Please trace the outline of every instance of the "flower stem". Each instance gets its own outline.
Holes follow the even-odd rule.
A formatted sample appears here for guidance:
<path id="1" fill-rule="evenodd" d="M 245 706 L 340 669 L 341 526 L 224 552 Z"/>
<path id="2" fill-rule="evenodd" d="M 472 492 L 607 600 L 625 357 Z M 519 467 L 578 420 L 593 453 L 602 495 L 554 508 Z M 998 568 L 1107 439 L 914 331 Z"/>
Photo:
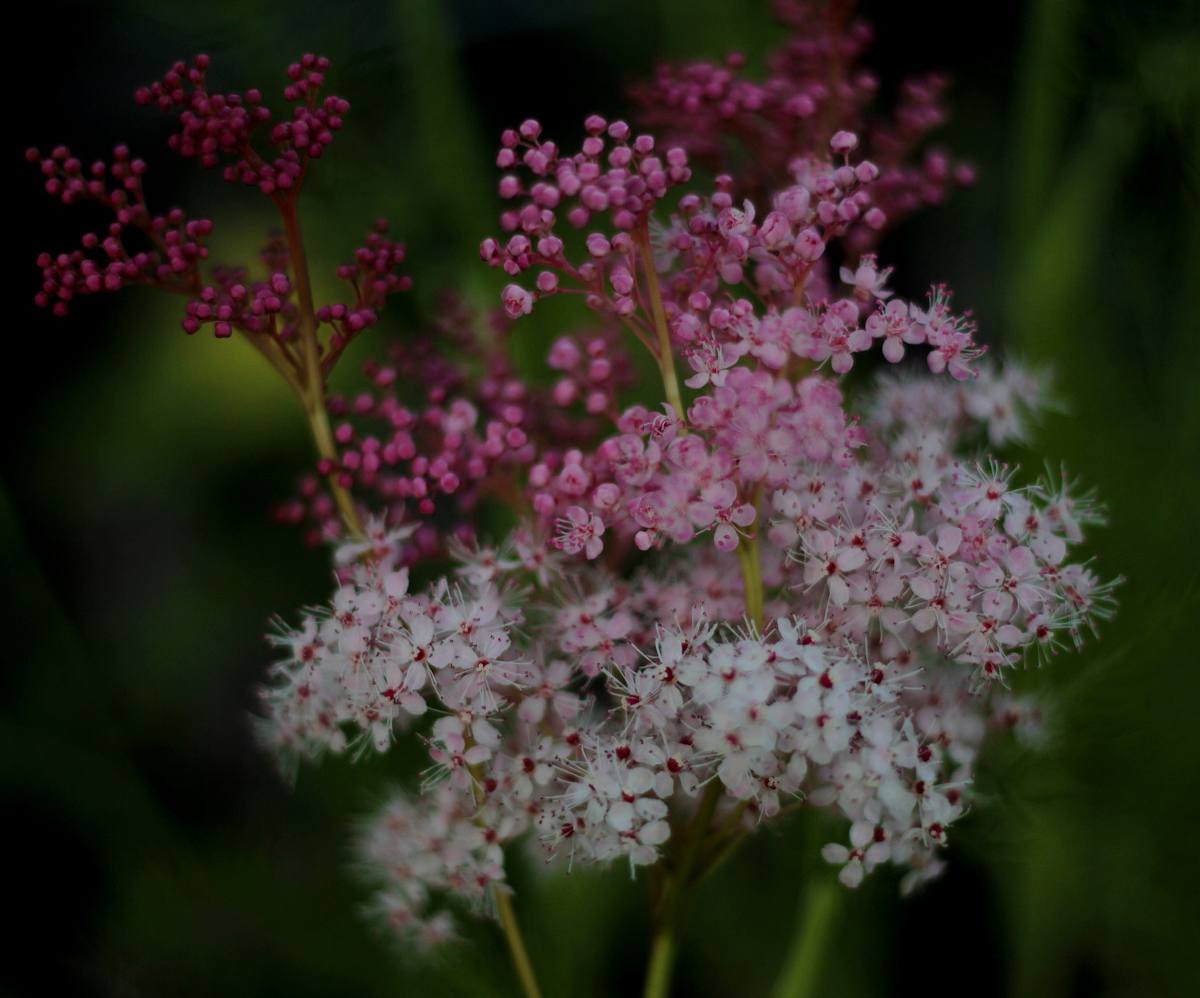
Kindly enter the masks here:
<path id="1" fill-rule="evenodd" d="M 832 936 L 832 929 L 841 895 L 837 885 L 826 877 L 811 883 L 806 893 L 799 925 L 778 980 L 772 993 L 772 998 L 809 998 L 816 993 L 822 962 L 822 956 Z"/>
<path id="2" fill-rule="evenodd" d="M 710 836 L 710 828 L 721 798 L 723 786 L 715 776 L 709 783 L 694 818 L 683 831 L 677 864 L 668 873 L 663 885 L 656 930 L 652 942 L 642 998 L 668 998 L 683 898 L 711 868 L 723 860 L 741 840 L 736 824 L 745 808 L 737 807 L 728 821 Z M 763 589 L 757 541 L 755 536 L 737 547 L 744 580 L 746 614 L 760 630 L 763 620 Z"/>
<path id="3" fill-rule="evenodd" d="M 651 945 L 651 951 L 643 993 L 644 998 L 664 998 L 668 995 L 676 945 L 676 938 L 682 913 L 682 901 L 693 884 L 692 873 L 703 846 L 722 794 L 722 784 L 715 778 L 709 782 L 696 814 L 682 832 L 678 861 L 665 880 L 657 918 L 657 926 Z"/>
<path id="4" fill-rule="evenodd" d="M 525 998 L 541 998 L 541 994 L 512 903 L 510 895 L 505 891 L 493 889 L 493 895 L 501 928 L 509 948 L 510 956 Z"/>
<path id="5" fill-rule="evenodd" d="M 525 998 L 541 998 L 541 994 L 528 952 L 526 948 L 509 891 L 493 885 L 491 892 L 501 930 L 507 943 L 511 960 Z M 480 764 L 469 766 L 471 777 L 470 788 L 472 799 L 477 809 L 475 823 L 483 828 L 482 814 L 478 810 L 483 805 L 483 778 Z M 475 742 L 469 731 L 465 737 L 465 748 L 469 749 Z"/>
<path id="6" fill-rule="evenodd" d="M 653 252 L 647 231 L 643 227 L 636 238 L 643 270 L 646 278 L 647 296 L 650 302 L 653 321 L 658 343 L 657 358 L 667 399 L 680 421 L 686 423 L 685 411 L 675 368 L 674 356 L 662 296 L 661 287 L 653 256 Z"/>
<path id="7" fill-rule="evenodd" d="M 675 954 L 675 940 L 674 931 L 658 931 L 653 938 L 643 994 L 645 998 L 667 998 L 669 989 Z"/>
<path id="8" fill-rule="evenodd" d="M 310 275 L 294 197 L 283 197 L 276 202 L 281 217 L 297 292 L 298 326 L 302 353 L 302 381 L 299 392 L 319 458 L 336 468 L 338 455 L 329 420 L 325 396 L 324 373 L 322 369 Z M 362 525 L 350 494 L 337 480 L 336 472 L 330 472 L 326 477 L 326 483 L 348 532 L 355 537 L 363 536 Z"/>
<path id="9" fill-rule="evenodd" d="M 763 625 L 764 595 L 757 536 L 739 542 L 737 552 L 743 577 L 746 614 L 760 632 Z"/>

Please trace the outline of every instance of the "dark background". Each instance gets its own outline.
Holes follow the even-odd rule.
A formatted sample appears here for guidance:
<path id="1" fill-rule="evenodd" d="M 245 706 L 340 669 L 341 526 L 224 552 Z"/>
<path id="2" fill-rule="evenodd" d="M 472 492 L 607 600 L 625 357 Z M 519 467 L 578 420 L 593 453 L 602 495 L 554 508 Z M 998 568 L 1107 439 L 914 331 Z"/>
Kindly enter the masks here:
<path id="1" fill-rule="evenodd" d="M 25 145 L 67 142 L 87 161 L 123 138 L 150 161 L 150 198 L 216 218 L 215 258 L 249 257 L 270 220 L 263 200 L 170 157 L 167 121 L 134 107 L 129 94 L 180 56 L 211 52 L 214 85 L 277 92 L 283 66 L 305 49 L 333 57 L 332 90 L 352 100 L 351 118 L 307 189 L 302 212 L 314 265 L 324 281 L 380 213 L 408 239 L 417 289 L 371 336 L 395 335 L 446 286 L 491 304 L 498 282 L 476 259 L 477 239 L 494 229 L 494 143 L 500 129 L 533 114 L 566 143 L 589 111 L 620 113 L 625 83 L 647 73 L 657 56 L 716 56 L 736 46 L 758 59 L 779 33 L 760 4 L 702 0 L 526 2 L 118 2 L 67 2 L 28 7 L 31 23 L 8 35 L 7 128 L 9 249 L 2 532 L 7 639 L 0 679 L 0 787 L 6 860 L 0 989 L 14 995 L 508 995 L 511 979 L 499 939 L 484 925 L 430 964 L 400 953 L 358 917 L 364 892 L 349 869 L 347 823 L 414 768 L 403 757 L 306 769 L 289 792 L 251 742 L 246 721 L 269 652 L 259 637 L 270 615 L 325 597 L 328 563 L 267 517 L 310 454 L 295 405 L 247 347 L 178 332 L 178 303 L 139 292 L 83 303 L 62 322 L 34 310 L 35 252 L 73 247 L 86 215 L 50 202 L 20 158 Z M 1199 993 L 1200 687 L 1198 588 L 1200 183 L 1200 18 L 1192 4 L 1045 1 L 1022 4 L 866 4 L 878 33 L 870 60 L 890 86 L 904 72 L 946 68 L 956 79 L 953 122 L 938 138 L 979 167 L 978 187 L 905 225 L 882 249 L 907 292 L 946 279 L 978 314 L 985 339 L 1001 352 L 1054 364 L 1062 410 L 1043 420 L 1025 464 L 1064 461 L 1108 502 L 1112 523 L 1089 540 L 1104 573 L 1125 575 L 1119 616 L 1085 652 L 1019 678 L 1056 699 L 1051 742 L 1041 754 L 1005 748 L 979 774 L 987 803 L 956 828 L 949 876 L 907 903 L 886 871 L 843 902 L 822 974 L 823 995 L 1171 996 Z M 787 951 L 806 878 L 821 875 L 813 830 L 799 823 L 760 836 L 698 893 L 679 967 L 679 995 L 764 995 Z M 518 906 L 548 995 L 614 995 L 636 990 L 645 956 L 644 887 L 617 870 L 550 877 L 517 863 Z"/>

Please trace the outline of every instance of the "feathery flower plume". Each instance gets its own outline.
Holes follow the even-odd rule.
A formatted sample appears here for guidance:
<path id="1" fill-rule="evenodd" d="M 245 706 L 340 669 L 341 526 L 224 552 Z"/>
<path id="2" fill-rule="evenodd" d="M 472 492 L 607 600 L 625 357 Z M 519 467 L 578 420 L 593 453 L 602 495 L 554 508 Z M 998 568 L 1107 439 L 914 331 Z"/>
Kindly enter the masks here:
<path id="1" fill-rule="evenodd" d="M 322 94 L 329 61 L 307 54 L 286 69 L 288 117 L 275 118 L 258 90 L 220 95 L 209 89 L 207 57 L 176 65 L 136 98 L 176 117 L 170 148 L 261 192 L 278 208 L 282 232 L 268 237 L 260 265 L 204 269 L 211 223 L 145 207 L 142 163 L 119 146 L 111 163 L 85 167 L 64 147 L 31 156 L 56 199 L 99 201 L 115 220 L 72 253 L 42 256 L 39 303 L 62 315 L 77 297 L 142 283 L 185 296 L 184 330 L 245 336 L 296 392 L 307 414 L 318 458 L 278 517 L 333 547 L 334 592 L 271 637 L 279 655 L 262 689 L 258 733 L 289 772 L 329 754 L 387 752 L 401 737 L 420 740 L 429 762 L 359 830 L 361 865 L 379 889 L 371 910 L 420 949 L 454 939 L 457 912 L 497 916 L 527 996 L 539 992 L 514 914 L 505 853 L 523 840 L 553 864 L 617 863 L 632 873 L 663 863 L 647 995 L 664 996 L 674 933 L 688 890 L 746 836 L 798 810 L 821 809 L 839 816 L 843 833 L 820 852 L 848 888 L 889 864 L 906 892 L 939 873 L 954 823 L 974 804 L 973 771 L 989 740 L 1006 732 L 1036 738 L 1043 710 L 1009 689 L 1019 669 L 1077 645 L 1113 610 L 1112 583 L 1074 555 L 1098 508 L 1063 474 L 1032 484 L 988 450 L 1024 441 L 1049 396 L 1046 375 L 984 358 L 974 321 L 940 284 L 915 301 L 893 291 L 893 268 L 876 250 L 880 231 L 971 175 L 921 142 L 943 118 L 939 77 L 907 82 L 889 119 L 871 112 L 876 79 L 858 64 L 870 31 L 835 5 L 783 2 L 778 10 L 794 34 L 753 81 L 740 59 L 662 67 L 633 93 L 645 130 L 590 114 L 577 151 L 553 142 L 534 119 L 502 133 L 498 155 L 501 235 L 482 240 L 480 257 L 508 279 L 491 314 L 449 298 L 436 316 L 367 363 L 360 391 L 330 397 L 326 379 L 349 343 L 376 324 L 390 295 L 408 289 L 404 248 L 380 221 L 337 274 L 349 300 L 316 304 L 296 206 L 305 178 L 343 124 L 348 102 Z M 544 378 L 524 379 L 507 353 L 526 316 L 549 295 L 579 295 L 587 311 L 548 348 Z M 633 401 L 633 351 L 646 350 L 661 376 L 661 404 Z"/>

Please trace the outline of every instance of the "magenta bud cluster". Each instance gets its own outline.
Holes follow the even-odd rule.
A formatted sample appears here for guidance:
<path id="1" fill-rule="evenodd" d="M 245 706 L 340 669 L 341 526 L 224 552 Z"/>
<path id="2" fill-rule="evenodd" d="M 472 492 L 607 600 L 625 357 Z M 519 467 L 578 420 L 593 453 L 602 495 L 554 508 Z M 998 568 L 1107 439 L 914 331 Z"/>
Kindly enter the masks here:
<path id="1" fill-rule="evenodd" d="M 207 282 L 199 271 L 213 223 L 205 219 L 188 219 L 180 208 L 156 215 L 147 207 L 142 184 L 147 164 L 117 145 L 110 162 L 85 164 L 62 145 L 46 156 L 30 148 L 25 157 L 40 168 L 47 193 L 67 205 L 90 200 L 110 209 L 115 219 L 102 231 L 85 234 L 79 250 L 38 256 L 43 278 L 35 302 L 65 316 L 74 297 L 142 283 L 188 297 L 181 326 L 189 335 L 208 325 L 219 339 L 243 332 L 295 386 L 306 379 L 304 354 L 295 345 L 302 307 L 295 281 L 298 247 L 281 233 L 270 236 L 260 254 L 266 275 L 256 279 L 247 265 L 214 267 Z M 350 107 L 345 99 L 320 95 L 330 63 L 325 57 L 307 53 L 287 67 L 283 98 L 292 106 L 290 118 L 275 120 L 256 87 L 240 93 L 211 93 L 207 84 L 211 58 L 201 53 L 188 62 L 177 61 L 159 81 L 136 90 L 135 101 L 177 115 L 178 130 L 167 141 L 173 151 L 208 168 L 223 165 L 226 180 L 253 185 L 274 199 L 285 228 L 297 229 L 294 199 L 309 163 L 323 154 Z M 322 375 L 327 375 L 352 337 L 376 323 L 388 296 L 411 287 L 411 278 L 398 272 L 406 253 L 403 243 L 389 239 L 387 222 L 379 221 L 351 263 L 338 268 L 337 275 L 354 289 L 354 302 L 313 308 L 311 324 L 327 323 L 334 330 L 327 343 L 317 346 Z M 254 144 L 271 121 L 262 152 Z"/>
<path id="2" fill-rule="evenodd" d="M 479 247 L 482 260 L 514 277 L 533 267 L 545 268 L 534 279 L 538 297 L 555 294 L 563 279 L 589 290 L 599 308 L 604 268 L 596 263 L 613 252 L 630 253 L 637 233 L 644 235 L 650 212 L 672 187 L 690 180 L 691 173 L 684 149 L 673 146 L 660 155 L 654 136 L 634 133 L 627 123 L 592 115 L 585 120 L 586 138 L 577 154 L 563 155 L 556 144 L 542 138 L 541 125 L 533 118 L 503 133 L 496 163 L 504 172 L 499 184 L 499 196 L 519 203 L 501 214 L 500 223 L 508 238 L 486 238 Z M 584 256 L 575 264 L 568 258 L 566 245 L 556 227 L 561 214 L 573 229 L 584 229 L 596 217 L 605 217 L 614 232 L 596 229 L 586 235 Z M 502 302 L 510 318 L 530 312 L 535 295 L 514 283 L 505 289 Z M 633 282 L 618 277 L 614 288 L 621 299 L 628 298 Z M 617 302 L 616 309 L 630 308 Z"/>
<path id="3" fill-rule="evenodd" d="M 203 288 L 196 298 L 188 302 L 182 328 L 189 334 L 195 333 L 202 325 L 212 323 L 215 336 L 222 338 L 231 336 L 236 328 L 251 332 L 274 332 L 275 318 L 283 312 L 292 290 L 288 276 L 282 273 L 272 274 L 267 281 L 244 283 L 244 271 L 229 272 L 218 284 Z"/>
<path id="4" fill-rule="evenodd" d="M 974 181 L 973 169 L 935 150 L 915 155 L 927 136 L 946 121 L 945 77 L 936 73 L 905 80 L 889 117 L 867 114 L 880 86 L 876 75 L 860 63 L 873 35 L 869 24 L 847 20 L 841 5 L 807 0 L 784 0 L 776 5 L 776 13 L 793 34 L 768 55 L 766 76 L 758 80 L 747 73 L 745 56 L 735 51 L 719 62 L 660 63 L 651 79 L 630 89 L 641 123 L 686 148 L 691 156 L 715 172 L 736 168 L 746 194 L 759 195 L 792 168 L 793 161 L 821 143 L 829 121 L 860 137 L 860 148 L 881 170 L 874 197 L 881 214 L 851 226 L 846 239 L 853 251 L 866 252 L 877 243 L 884 219 L 893 224 L 925 205 L 938 204 L 953 185 L 966 186 Z"/>
<path id="5" fill-rule="evenodd" d="M 614 341 L 611 330 L 593 335 L 578 336 L 564 335 L 553 341 L 547 356 L 547 366 L 559 375 L 550 392 L 551 401 L 557 406 L 566 407 L 578 404 L 590 415 L 607 414 L 615 419 L 618 391 L 632 383 L 633 375 L 627 357 Z"/>
<path id="6" fill-rule="evenodd" d="M 427 522 L 440 513 L 450 525 L 450 537 L 471 538 L 467 515 L 494 481 L 530 463 L 535 450 L 530 434 L 541 422 L 542 402 L 499 355 L 489 358 L 486 371 L 467 398 L 461 368 L 439 355 L 447 342 L 468 346 L 461 327 L 445 332 L 438 326 L 413 332 L 394 348 L 389 364 L 372 360 L 363 365 L 368 386 L 353 396 L 330 396 L 329 403 L 338 459 L 317 464 L 318 475 L 332 475 L 355 494 L 370 495 L 391 521 Z M 308 538 L 313 542 L 342 534 L 337 512 L 320 488 L 313 489 L 304 479 L 296 496 L 276 511 L 282 522 L 308 525 Z M 433 528 L 420 534 L 422 557 L 444 553 L 446 534 Z M 403 389 L 407 385 L 417 387 L 419 400 Z"/>
<path id="7" fill-rule="evenodd" d="M 215 167 L 225 161 L 224 176 L 228 181 L 256 187 L 266 195 L 284 195 L 297 189 L 309 161 L 320 157 L 342 124 L 350 103 L 338 96 L 319 96 L 330 61 L 324 57 L 307 53 L 287 68 L 288 83 L 283 90 L 284 99 L 293 106 L 290 119 L 276 121 L 268 133 L 269 153 L 254 147 L 255 134 L 273 118 L 260 90 L 252 88 L 244 92 L 210 93 L 206 86 L 210 57 L 200 54 L 188 64 L 178 60 L 162 79 L 135 91 L 136 101 L 177 115 L 179 129 L 169 140 L 170 147 L 184 158 L 197 158 L 204 167 Z"/>
<path id="8" fill-rule="evenodd" d="M 113 220 L 101 230 L 83 234 L 80 248 L 70 252 L 40 254 L 36 262 L 42 273 L 42 284 L 34 299 L 37 306 L 50 308 L 58 317 L 66 315 L 74 297 L 112 291 L 134 284 L 150 285 L 183 293 L 198 286 L 198 265 L 209 255 L 205 243 L 213 228 L 208 219 L 188 219 L 181 208 L 173 208 L 162 214 L 153 214 L 147 206 L 143 192 L 144 160 L 133 158 L 125 145 L 116 146 L 110 163 L 98 160 L 86 165 L 65 146 L 56 146 L 47 157 L 34 148 L 26 150 L 26 160 L 39 166 L 47 193 L 67 205 L 91 200 L 112 212 Z"/>
<path id="9" fill-rule="evenodd" d="M 330 366 L 354 337 L 377 322 L 379 311 L 391 295 L 409 290 L 412 285 L 411 277 L 398 272 L 407 255 L 405 243 L 389 238 L 389 222 L 381 217 L 375 223 L 362 245 L 354 251 L 354 263 L 340 265 L 336 272 L 338 278 L 349 285 L 355 293 L 355 301 L 349 304 L 339 303 L 320 307 L 316 313 L 317 321 L 331 325 L 334 331 L 329 343 L 326 366 Z"/>

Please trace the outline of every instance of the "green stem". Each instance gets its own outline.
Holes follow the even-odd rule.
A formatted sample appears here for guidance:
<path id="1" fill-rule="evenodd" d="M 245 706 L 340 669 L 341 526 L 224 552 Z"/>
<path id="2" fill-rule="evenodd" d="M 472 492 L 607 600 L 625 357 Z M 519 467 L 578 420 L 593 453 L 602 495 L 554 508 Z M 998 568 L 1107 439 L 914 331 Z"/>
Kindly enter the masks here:
<path id="1" fill-rule="evenodd" d="M 676 938 L 682 913 L 682 900 L 693 885 L 692 874 L 722 794 L 722 785 L 715 777 L 708 785 L 695 816 L 682 833 L 681 849 L 678 861 L 664 882 L 662 899 L 657 919 L 657 927 L 652 941 L 650 958 L 643 994 L 644 998 L 664 998 L 668 995 L 676 945 Z"/>
<path id="2" fill-rule="evenodd" d="M 707 787 L 696 815 L 683 832 L 678 861 L 664 880 L 656 931 L 653 938 L 643 994 L 644 998 L 668 998 L 681 913 L 682 900 L 703 876 L 735 850 L 742 837 L 737 826 L 744 807 L 736 807 L 729 820 L 710 837 L 709 832 L 722 795 L 722 784 L 715 776 Z M 757 629 L 762 629 L 764 596 L 757 540 L 756 536 L 737 546 L 744 582 L 746 614 Z"/>
<path id="3" fill-rule="evenodd" d="M 822 965 L 822 956 L 830 940 L 841 893 L 837 884 L 829 879 L 824 878 L 810 883 L 804 903 L 799 925 L 778 980 L 772 994 L 772 998 L 811 998 L 816 992 Z"/>
<path id="4" fill-rule="evenodd" d="M 675 938 L 673 932 L 659 931 L 653 938 L 644 991 L 644 998 L 668 998 L 675 953 Z"/>
<path id="5" fill-rule="evenodd" d="M 739 542 L 737 552 L 743 577 L 746 612 L 747 616 L 761 632 L 763 624 L 764 596 L 757 536 Z"/>
<path id="6" fill-rule="evenodd" d="M 510 895 L 507 891 L 492 887 L 491 896 L 496 908 L 498 921 L 508 947 L 511 960 L 525 998 L 541 998 L 541 994 Z M 469 767 L 472 780 L 470 787 L 472 798 L 478 810 L 483 804 L 481 767 L 477 764 Z M 465 739 L 465 748 L 469 749 L 475 743 L 469 732 Z M 482 828 L 482 820 L 477 810 L 475 821 Z"/>
<path id="7" fill-rule="evenodd" d="M 294 198 L 288 197 L 276 202 L 282 220 L 296 287 L 298 312 L 298 325 L 302 356 L 302 382 L 300 395 L 319 457 L 336 465 L 338 456 L 329 420 L 325 396 L 324 374 L 320 360 L 320 350 L 310 276 Z M 363 536 L 362 525 L 350 494 L 338 481 L 335 473 L 326 476 L 326 482 L 348 532 L 355 537 Z"/>
<path id="8" fill-rule="evenodd" d="M 541 993 L 535 975 L 512 904 L 510 896 L 505 892 L 494 890 L 493 894 L 501 927 L 509 948 L 510 956 L 525 998 L 541 998 Z"/>
<path id="9" fill-rule="evenodd" d="M 747 830 L 743 827 L 738 827 L 729 832 L 714 836 L 712 843 L 700 860 L 693 874 L 693 883 L 698 884 L 712 874 L 729 858 L 733 855 L 745 840 L 747 836 Z"/>
<path id="10" fill-rule="evenodd" d="M 657 358 L 667 399 L 680 421 L 686 424 L 685 412 L 674 362 L 674 355 L 669 332 L 659 279 L 648 234 L 643 228 L 636 238 L 643 270 L 646 278 L 647 296 L 650 302 L 653 321 L 658 343 Z"/>

